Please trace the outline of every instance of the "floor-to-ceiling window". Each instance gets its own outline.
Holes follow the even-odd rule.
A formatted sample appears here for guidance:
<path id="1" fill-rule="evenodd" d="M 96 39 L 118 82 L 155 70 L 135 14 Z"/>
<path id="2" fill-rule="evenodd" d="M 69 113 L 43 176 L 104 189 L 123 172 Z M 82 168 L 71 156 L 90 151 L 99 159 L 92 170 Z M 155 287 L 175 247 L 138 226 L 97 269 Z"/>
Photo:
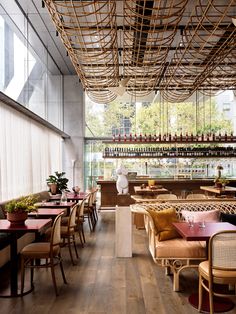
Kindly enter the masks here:
<path id="1" fill-rule="evenodd" d="M 0 60 L 0 91 L 10 97 L 60 129 L 63 127 L 63 77 L 47 50 L 26 18 L 14 2 L 14 15 L 11 14 L 0 4 Z"/>
<path id="2" fill-rule="evenodd" d="M 27 18 L 22 12 L 16 1 L 11 1 L 11 4 L 4 0 L 0 5 L 0 91 L 19 104 L 25 107 L 40 117 L 49 122 L 61 130 L 63 130 L 63 76 L 43 43 L 32 27 Z M 62 143 L 61 136 L 53 131 L 0 101 L 0 201 L 27 194 L 47 189 L 46 178 L 55 171 L 60 171 L 62 167 Z"/>
<path id="3" fill-rule="evenodd" d="M 228 177 L 236 177 L 235 158 L 162 158 L 103 158 L 103 153 L 106 146 L 103 142 L 104 139 L 120 136 L 123 139 L 125 135 L 128 141 L 130 137 L 136 136 L 141 138 L 152 136 L 167 136 L 176 134 L 189 135 L 193 134 L 196 135 L 212 136 L 212 134 L 221 135 L 236 133 L 236 126 L 235 97 L 233 91 L 228 90 L 211 96 L 200 92 L 195 93 L 192 97 L 184 102 L 169 103 L 164 100 L 159 93 L 140 99 L 127 95 L 123 98 L 119 97 L 110 104 L 96 104 L 86 97 L 86 135 L 88 139 L 86 143 L 86 185 L 92 185 L 98 178 L 111 179 L 116 179 L 116 169 L 122 163 L 130 172 L 134 171 L 141 175 L 149 175 L 157 178 L 168 177 L 174 178 L 178 173 L 184 175 L 189 173 L 194 178 L 214 177 L 217 165 L 221 163 L 224 168 L 224 175 Z M 207 144 L 195 144 L 194 146 L 203 147 L 207 148 Z M 220 145 L 225 147 L 234 145 L 229 143 Z M 138 149 L 144 146 L 136 145 L 132 145 Z M 167 145 L 159 145 L 163 150 Z M 218 145 L 214 143 L 212 145 Z"/>

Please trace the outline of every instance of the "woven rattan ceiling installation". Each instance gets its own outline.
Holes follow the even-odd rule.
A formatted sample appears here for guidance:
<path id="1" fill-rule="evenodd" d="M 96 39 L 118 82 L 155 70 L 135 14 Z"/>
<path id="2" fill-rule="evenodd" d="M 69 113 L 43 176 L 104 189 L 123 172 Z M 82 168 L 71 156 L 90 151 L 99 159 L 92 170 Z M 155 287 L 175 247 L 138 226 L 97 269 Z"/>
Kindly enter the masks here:
<path id="1" fill-rule="evenodd" d="M 236 29 L 231 19 L 236 17 L 236 0 L 191 0 L 138 0 L 134 1 L 126 0 L 122 1 L 108 0 L 95 1 L 83 0 L 44 0 L 56 28 L 65 46 L 82 83 L 90 98 L 97 102 L 107 103 L 115 99 L 117 95 L 112 88 L 119 86 L 121 81 L 127 78 L 125 87 L 128 94 L 139 96 L 144 96 L 153 91 L 160 91 L 166 100 L 176 102 L 185 100 L 197 90 L 210 94 L 219 90 L 230 89 L 236 89 Z"/>

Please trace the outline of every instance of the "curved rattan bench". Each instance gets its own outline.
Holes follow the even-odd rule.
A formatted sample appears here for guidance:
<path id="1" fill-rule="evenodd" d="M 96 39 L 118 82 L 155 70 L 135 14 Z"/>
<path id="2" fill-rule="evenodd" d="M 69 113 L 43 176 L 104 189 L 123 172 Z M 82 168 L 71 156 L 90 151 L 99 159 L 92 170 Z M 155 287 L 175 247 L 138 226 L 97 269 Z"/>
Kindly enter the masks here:
<path id="1" fill-rule="evenodd" d="M 158 211 L 169 208 L 175 208 L 178 218 L 182 219 L 181 210 L 198 211 L 203 211 L 217 209 L 224 213 L 236 214 L 236 200 L 226 201 L 228 200 L 215 201 L 203 200 L 194 201 L 189 201 L 182 202 L 148 203 L 141 203 L 130 205 L 132 212 L 144 214 L 145 227 L 147 231 L 149 250 L 155 263 L 166 268 L 166 273 L 168 274 L 172 272 L 174 277 L 173 282 L 173 291 L 179 291 L 179 276 L 182 270 L 189 268 L 196 268 L 201 261 L 206 259 L 205 242 L 195 241 L 187 241 L 184 239 L 180 238 L 159 242 L 157 237 L 153 219 L 146 210 L 150 209 Z"/>

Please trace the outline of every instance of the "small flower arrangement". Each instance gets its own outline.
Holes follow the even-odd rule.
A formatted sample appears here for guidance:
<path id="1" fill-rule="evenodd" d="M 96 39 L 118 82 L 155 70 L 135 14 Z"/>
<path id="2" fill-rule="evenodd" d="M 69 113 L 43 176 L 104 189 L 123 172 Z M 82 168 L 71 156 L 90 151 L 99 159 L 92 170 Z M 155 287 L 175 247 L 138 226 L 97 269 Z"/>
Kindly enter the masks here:
<path id="1" fill-rule="evenodd" d="M 9 213 L 17 213 L 37 211 L 37 209 L 35 205 L 33 205 L 37 202 L 37 198 L 32 195 L 28 195 L 30 196 L 23 196 L 18 199 L 8 202 L 5 207 L 5 211 Z"/>
<path id="2" fill-rule="evenodd" d="M 229 180 L 226 180 L 228 179 L 221 177 L 223 178 L 219 178 L 218 181 L 218 182 L 222 184 L 222 186 L 226 186 L 229 182 Z"/>

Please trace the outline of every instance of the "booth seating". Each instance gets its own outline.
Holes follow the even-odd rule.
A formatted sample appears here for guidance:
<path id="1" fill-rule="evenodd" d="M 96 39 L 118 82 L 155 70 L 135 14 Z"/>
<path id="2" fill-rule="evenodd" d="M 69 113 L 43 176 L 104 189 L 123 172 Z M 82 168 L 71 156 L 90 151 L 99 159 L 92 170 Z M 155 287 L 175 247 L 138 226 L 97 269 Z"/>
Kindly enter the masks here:
<path id="1" fill-rule="evenodd" d="M 0 267 L 1 267 L 7 263 L 10 259 L 10 238 L 9 234 L 0 232 Z M 17 246 L 18 252 L 20 252 L 23 247 L 28 244 L 34 241 L 35 237 L 33 233 L 25 233 L 25 234 L 21 236 L 18 240 Z M 37 198 L 37 201 L 48 200 L 50 199 L 50 195 L 48 191 L 43 191 L 38 193 L 32 194 L 32 195 Z M 6 219 L 5 206 L 10 200 L 6 201 L 0 202 L 0 219 Z"/>
<path id="2" fill-rule="evenodd" d="M 132 212 L 139 214 L 144 214 L 145 227 L 148 237 L 149 250 L 155 263 L 164 267 L 165 267 L 167 275 L 171 272 L 173 273 L 173 291 L 180 291 L 179 276 L 182 271 L 187 268 L 197 268 L 200 262 L 206 260 L 206 244 L 204 240 L 203 242 L 197 241 L 187 241 L 178 235 L 171 229 L 172 234 L 164 233 L 164 237 L 160 240 L 160 233 L 156 226 L 157 225 L 157 221 L 159 219 L 158 223 L 162 224 L 161 217 L 160 219 L 155 217 L 155 213 L 170 211 L 174 211 L 177 219 L 184 220 L 183 213 L 186 215 L 186 211 L 193 212 L 196 214 L 203 213 L 205 216 L 207 211 L 208 218 L 216 214 L 218 210 L 219 220 L 223 214 L 224 220 L 232 223 L 235 221 L 236 207 L 236 200 L 229 201 L 227 200 L 216 201 L 203 200 L 199 201 L 172 202 L 160 203 L 139 203 L 130 205 Z M 169 215 L 168 219 L 170 219 L 170 212 Z"/>

